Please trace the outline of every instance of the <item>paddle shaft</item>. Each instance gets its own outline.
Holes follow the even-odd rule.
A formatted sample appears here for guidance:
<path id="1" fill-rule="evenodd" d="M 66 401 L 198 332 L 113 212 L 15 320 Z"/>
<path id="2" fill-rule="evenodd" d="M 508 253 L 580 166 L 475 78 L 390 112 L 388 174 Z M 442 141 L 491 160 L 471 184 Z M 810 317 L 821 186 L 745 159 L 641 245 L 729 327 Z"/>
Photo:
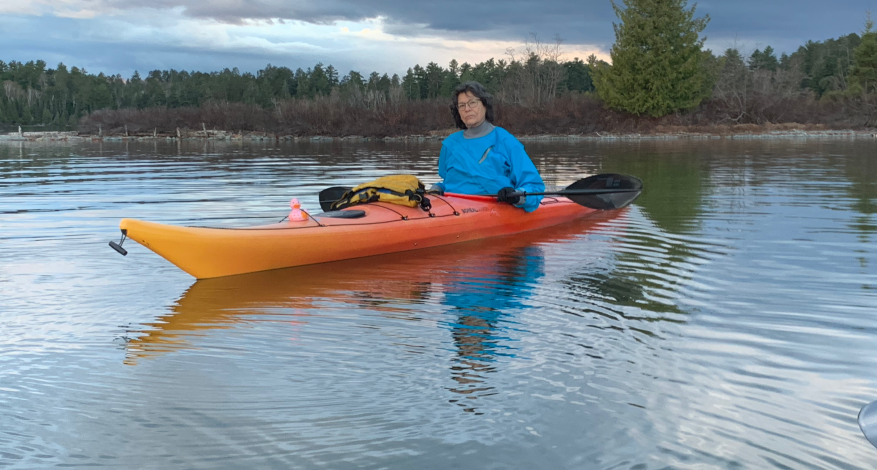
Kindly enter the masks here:
<path id="1" fill-rule="evenodd" d="M 601 194 L 610 193 L 633 192 L 638 192 L 642 189 L 582 189 L 580 190 L 561 190 L 550 192 L 516 192 L 509 194 L 509 196 L 550 195 L 582 195 Z"/>
<path id="2" fill-rule="evenodd" d="M 535 192 L 517 191 L 510 193 L 505 197 L 526 196 L 565 196 L 573 202 L 586 207 L 602 210 L 619 209 L 626 206 L 635 200 L 641 193 L 643 185 L 641 180 L 633 176 L 617 174 L 601 174 L 585 178 L 577 181 L 565 188 L 552 191 Z"/>

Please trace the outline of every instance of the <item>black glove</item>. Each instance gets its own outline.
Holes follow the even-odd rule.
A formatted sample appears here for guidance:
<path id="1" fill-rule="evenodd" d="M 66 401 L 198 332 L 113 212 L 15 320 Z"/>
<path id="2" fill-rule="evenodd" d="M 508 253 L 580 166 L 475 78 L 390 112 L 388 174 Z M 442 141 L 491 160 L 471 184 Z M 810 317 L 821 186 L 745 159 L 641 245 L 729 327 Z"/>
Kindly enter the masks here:
<path id="1" fill-rule="evenodd" d="M 506 202 L 513 205 L 517 204 L 520 200 L 520 195 L 515 195 L 516 190 L 511 187 L 505 187 L 500 190 L 497 194 L 497 200 L 500 202 Z"/>
<path id="2" fill-rule="evenodd" d="M 444 195 L 444 190 L 442 186 L 437 184 L 433 184 L 429 189 L 426 194 L 432 194 L 442 196 Z"/>

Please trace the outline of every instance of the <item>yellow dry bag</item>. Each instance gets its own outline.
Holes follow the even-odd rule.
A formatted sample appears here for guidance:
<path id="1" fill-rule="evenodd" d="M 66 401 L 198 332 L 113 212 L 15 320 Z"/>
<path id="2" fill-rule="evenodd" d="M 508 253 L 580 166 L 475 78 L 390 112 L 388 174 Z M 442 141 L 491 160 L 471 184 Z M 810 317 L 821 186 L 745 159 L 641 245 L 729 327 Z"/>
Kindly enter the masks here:
<path id="1" fill-rule="evenodd" d="M 337 201 L 332 204 L 331 210 L 336 210 L 358 204 L 376 202 L 384 202 L 413 207 L 420 206 L 424 211 L 428 211 L 431 206 L 430 201 L 425 197 L 424 184 L 416 177 L 412 175 L 389 175 L 367 183 L 361 184 L 348 191 Z"/>

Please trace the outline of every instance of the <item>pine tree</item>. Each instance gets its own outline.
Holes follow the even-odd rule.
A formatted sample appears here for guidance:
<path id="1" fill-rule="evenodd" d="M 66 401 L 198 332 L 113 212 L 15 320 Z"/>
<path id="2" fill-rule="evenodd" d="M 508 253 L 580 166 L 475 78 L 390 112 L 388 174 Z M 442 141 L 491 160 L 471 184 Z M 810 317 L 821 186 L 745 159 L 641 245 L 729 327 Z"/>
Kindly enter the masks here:
<path id="1" fill-rule="evenodd" d="M 320 95 L 327 96 L 331 90 L 331 84 L 329 79 L 325 72 L 322 63 L 317 63 L 309 75 L 309 82 L 308 89 L 315 95 Z"/>
<path id="2" fill-rule="evenodd" d="M 417 78 L 414 73 L 413 69 L 409 67 L 403 79 L 401 84 L 403 88 L 405 94 L 408 99 L 419 99 L 420 97 L 419 85 L 417 81 Z"/>
<path id="3" fill-rule="evenodd" d="M 593 83 L 590 71 L 587 64 L 577 57 L 573 60 L 562 63 L 565 70 L 564 79 L 561 84 L 561 88 L 566 91 L 574 91 L 583 93 L 593 91 Z"/>
<path id="4" fill-rule="evenodd" d="M 435 98 L 441 95 L 445 72 L 441 66 L 434 62 L 427 63 L 425 70 L 425 78 L 427 90 L 426 98 Z"/>
<path id="5" fill-rule="evenodd" d="M 853 81 L 862 87 L 862 91 L 866 93 L 877 92 L 877 31 L 872 30 L 874 25 L 869 12 L 866 22 L 866 29 L 863 34 L 859 45 L 853 51 L 854 64 L 851 70 L 851 77 Z"/>
<path id="6" fill-rule="evenodd" d="M 752 53 L 749 59 L 748 63 L 750 70 L 765 70 L 776 71 L 779 64 L 779 62 L 771 46 L 767 46 L 763 52 L 757 49 Z"/>
<path id="7" fill-rule="evenodd" d="M 614 25 L 616 41 L 610 52 L 612 63 L 611 67 L 602 67 L 593 60 L 589 62 L 595 86 L 599 95 L 609 107 L 639 115 L 646 114 L 656 117 L 695 107 L 706 97 L 711 86 L 709 73 L 704 66 L 705 55 L 702 50 L 704 39 L 699 36 L 709 22 L 709 16 L 694 19 L 694 7 L 687 9 L 685 0 L 623 0 L 624 8 L 613 2 L 613 8 L 622 23 Z"/>
<path id="8" fill-rule="evenodd" d="M 796 63 L 800 65 L 800 70 L 805 76 L 802 82 L 802 87 L 812 90 L 820 97 L 827 92 L 841 89 L 848 80 L 853 61 L 850 52 L 859 45 L 861 39 L 857 34 L 853 33 L 846 36 L 819 42 L 813 41 L 808 41 L 790 56 L 790 63 Z"/>
<path id="9" fill-rule="evenodd" d="M 308 98 L 313 97 L 313 94 L 309 88 L 309 79 L 310 69 L 306 72 L 298 67 L 294 74 L 295 89 L 296 91 L 295 96 L 301 98 Z"/>
<path id="10" fill-rule="evenodd" d="M 783 52 L 779 60 L 779 67 L 783 70 L 789 70 L 791 66 L 791 60 L 789 55 Z"/>
<path id="11" fill-rule="evenodd" d="M 448 72 L 454 76 L 455 78 L 459 77 L 459 64 L 456 59 L 452 59 L 449 63 Z"/>
<path id="12" fill-rule="evenodd" d="M 334 87 L 338 86 L 339 82 L 339 74 L 337 70 L 331 64 L 326 67 L 326 75 L 329 82 L 330 87 Z"/>

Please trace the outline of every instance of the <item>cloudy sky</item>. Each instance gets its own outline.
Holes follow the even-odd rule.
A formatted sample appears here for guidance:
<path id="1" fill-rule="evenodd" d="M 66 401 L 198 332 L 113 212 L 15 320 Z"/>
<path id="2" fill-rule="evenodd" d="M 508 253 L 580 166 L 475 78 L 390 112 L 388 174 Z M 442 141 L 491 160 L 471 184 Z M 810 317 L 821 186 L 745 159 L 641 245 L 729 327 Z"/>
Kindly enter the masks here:
<path id="1" fill-rule="evenodd" d="M 469 1 L 447 0 L 420 1 L 402 0 L 154 0 L 145 3 L 120 0 L 0 0 L 0 61 L 44 59 L 52 68 L 59 62 L 86 68 L 89 72 L 131 75 L 136 70 L 170 69 L 210 71 L 233 67 L 253 72 L 269 64 L 307 68 L 318 62 L 332 64 L 341 71 L 404 73 L 408 67 L 433 61 L 445 65 L 452 59 L 476 63 L 492 57 L 503 58 L 508 48 L 520 50 L 525 39 L 533 32 L 548 43 L 560 36 L 566 57 L 585 57 L 592 52 L 605 59 L 614 39 L 612 24 L 616 19 L 609 0 L 491 0 Z M 737 44 L 745 52 L 770 45 L 780 52 L 792 52 L 808 40 L 822 40 L 861 31 L 872 0 L 708 0 L 697 3 L 697 16 L 708 15 L 712 18 L 705 32 L 708 47 L 717 52 Z"/>

